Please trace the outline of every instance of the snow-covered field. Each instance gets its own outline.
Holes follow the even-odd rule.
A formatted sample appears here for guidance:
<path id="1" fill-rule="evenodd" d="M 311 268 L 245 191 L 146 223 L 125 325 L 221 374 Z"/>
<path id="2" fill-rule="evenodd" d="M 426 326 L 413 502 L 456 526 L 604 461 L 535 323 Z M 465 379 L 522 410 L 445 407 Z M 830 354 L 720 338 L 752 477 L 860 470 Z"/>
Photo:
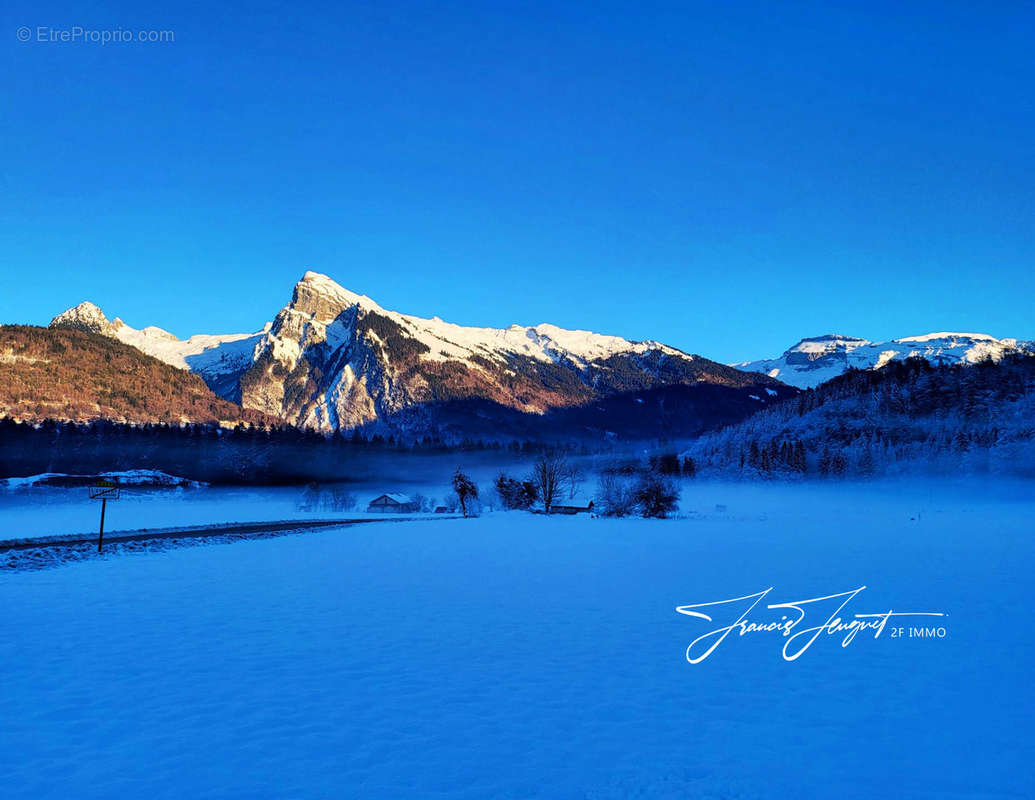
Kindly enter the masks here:
<path id="1" fill-rule="evenodd" d="M 683 493 L 683 519 L 661 521 L 547 518 L 519 513 L 490 513 L 479 519 L 362 526 L 307 535 L 107 557 L 47 571 L 0 573 L 0 794 L 5 798 L 757 798 L 1023 798 L 1035 794 L 1035 689 L 1029 591 L 1035 567 L 1031 489 L 1001 485 L 769 486 L 693 484 Z M 853 602 L 854 612 L 946 611 L 944 639 L 858 636 L 848 647 L 825 635 L 795 662 L 783 661 L 779 633 L 732 636 L 701 664 L 687 663 L 685 648 L 711 625 L 675 612 L 676 606 L 733 598 L 773 587 L 772 603 L 824 596 L 868 586 Z"/>
<path id="2" fill-rule="evenodd" d="M 324 504 L 307 505 L 304 487 L 251 488 L 247 487 L 210 487 L 179 489 L 132 489 L 123 491 L 119 500 L 107 503 L 105 531 L 147 529 L 240 522 L 325 519 L 336 517 L 367 517 L 366 506 L 379 492 L 371 488 L 346 486 L 342 489 L 352 494 L 357 504 L 351 509 L 334 508 Z M 89 499 L 88 488 L 66 489 L 43 487 L 0 492 L 0 540 L 96 532 L 99 524 L 100 503 Z M 326 493 L 342 485 L 338 484 L 323 488 Z M 446 493 L 443 487 L 435 497 L 442 499 Z"/>
<path id="3" fill-rule="evenodd" d="M 320 511 L 305 511 L 299 506 L 303 499 L 303 489 L 299 487 L 253 488 L 203 488 L 194 489 L 131 489 L 122 492 L 120 499 L 107 503 L 105 527 L 108 531 L 207 524 L 316 518 L 331 516 Z M 99 521 L 100 506 L 98 501 L 90 500 L 88 488 L 64 489 L 41 487 L 14 491 L 0 491 L 0 540 L 30 537 L 96 532 Z"/>

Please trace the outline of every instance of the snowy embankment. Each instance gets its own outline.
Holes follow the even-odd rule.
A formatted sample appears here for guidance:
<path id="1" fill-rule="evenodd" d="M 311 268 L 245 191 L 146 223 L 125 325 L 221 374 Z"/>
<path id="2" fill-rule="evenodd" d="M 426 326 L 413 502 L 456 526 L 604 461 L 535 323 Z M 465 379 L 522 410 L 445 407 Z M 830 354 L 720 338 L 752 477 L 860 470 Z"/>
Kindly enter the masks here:
<path id="1" fill-rule="evenodd" d="M 370 515 L 341 518 L 237 523 L 107 532 L 100 548 L 97 533 L 85 536 L 80 534 L 8 540 L 0 540 L 0 569 L 23 570 L 54 568 L 78 561 L 131 553 L 158 552 L 180 547 L 234 543 L 250 539 L 310 533 L 320 530 L 341 529 L 362 524 L 457 518 L 414 514 L 400 515 Z"/>
<path id="2" fill-rule="evenodd" d="M 97 533 L 87 539 L 80 535 L 74 535 L 0 541 L 0 570 L 30 570 L 60 567 L 74 562 L 130 553 L 153 553 L 181 547 L 234 543 L 249 539 L 304 533 L 333 526 L 301 522 L 275 522 L 258 525 L 236 524 L 116 532 L 105 536 L 102 550 L 98 548 Z M 351 523 L 343 521 L 334 523 L 333 527 L 342 527 Z"/>
<path id="3" fill-rule="evenodd" d="M 968 487 L 907 483 L 891 486 L 691 486 L 683 496 L 684 519 L 655 522 L 491 513 L 479 519 L 357 526 L 353 529 L 100 559 L 49 571 L 0 573 L 0 769 L 5 799 L 145 797 L 295 798 L 800 798 L 1018 798 L 1032 795 L 1034 693 L 1029 673 L 1035 647 L 1025 612 L 1035 560 L 1031 534 L 1032 501 L 1003 484 Z M 705 663 L 690 665 L 683 653 L 706 623 L 675 613 L 676 606 L 740 596 L 772 586 L 782 602 L 862 587 L 858 611 L 947 611 L 945 639 L 857 638 L 848 648 L 827 637 L 794 663 L 781 659 L 779 635 L 731 637 Z"/>
<path id="4" fill-rule="evenodd" d="M 202 482 L 168 474 L 159 470 L 147 469 L 101 472 L 96 475 L 81 475 L 49 472 L 23 477 L 0 479 L 0 489 L 15 490 L 45 486 L 71 487 L 78 486 L 90 486 L 100 479 L 117 482 L 119 486 L 137 488 L 197 488 L 206 485 Z"/>

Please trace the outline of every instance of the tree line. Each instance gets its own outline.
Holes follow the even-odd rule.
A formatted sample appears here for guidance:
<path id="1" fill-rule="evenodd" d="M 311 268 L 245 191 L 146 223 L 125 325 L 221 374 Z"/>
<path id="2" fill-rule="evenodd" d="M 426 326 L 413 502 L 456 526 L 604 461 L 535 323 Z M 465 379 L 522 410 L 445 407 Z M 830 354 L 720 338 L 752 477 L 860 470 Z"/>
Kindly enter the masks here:
<path id="1" fill-rule="evenodd" d="M 621 462 L 601 470 L 591 506 L 597 515 L 613 517 L 638 516 L 663 518 L 678 509 L 678 490 L 672 475 L 682 474 L 682 464 L 674 453 L 651 459 L 649 468 L 644 469 L 634 462 Z M 500 471 L 493 484 L 503 508 L 518 510 L 538 508 L 548 514 L 576 498 L 587 477 L 583 468 L 560 453 L 546 453 L 536 459 L 529 475 L 519 478 Z M 586 507 L 584 499 L 578 507 Z"/>
<path id="2" fill-rule="evenodd" d="M 39 423 L 22 422 L 0 416 L 0 479 L 46 473 L 90 474 L 131 469 L 155 469 L 174 475 L 219 484 L 277 484 L 340 480 L 355 477 L 359 471 L 398 454 L 432 455 L 459 452 L 503 453 L 526 457 L 545 450 L 546 446 L 532 442 L 504 443 L 472 439 L 453 444 L 428 436 L 411 442 L 379 434 L 364 434 L 358 431 L 329 434 L 285 425 L 263 427 L 243 424 L 228 429 L 215 424 L 116 423 L 102 420 L 85 423 L 45 420 Z"/>

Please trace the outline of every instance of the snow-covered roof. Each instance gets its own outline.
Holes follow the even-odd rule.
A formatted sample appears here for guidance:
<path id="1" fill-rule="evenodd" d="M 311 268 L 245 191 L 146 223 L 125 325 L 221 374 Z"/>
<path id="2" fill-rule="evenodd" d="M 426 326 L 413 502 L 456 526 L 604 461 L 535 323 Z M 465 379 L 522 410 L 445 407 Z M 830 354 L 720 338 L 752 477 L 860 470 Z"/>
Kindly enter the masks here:
<path id="1" fill-rule="evenodd" d="M 407 495 L 400 493 L 385 493 L 375 498 L 371 501 L 372 503 L 382 498 L 387 498 L 399 504 L 408 504 L 412 502 L 412 499 Z"/>
<path id="2" fill-rule="evenodd" d="M 565 491 L 560 493 L 560 496 L 554 498 L 553 506 L 568 506 L 587 507 L 590 503 L 595 501 L 595 497 L 591 494 L 578 493 L 575 497 L 569 497 L 568 492 Z"/>

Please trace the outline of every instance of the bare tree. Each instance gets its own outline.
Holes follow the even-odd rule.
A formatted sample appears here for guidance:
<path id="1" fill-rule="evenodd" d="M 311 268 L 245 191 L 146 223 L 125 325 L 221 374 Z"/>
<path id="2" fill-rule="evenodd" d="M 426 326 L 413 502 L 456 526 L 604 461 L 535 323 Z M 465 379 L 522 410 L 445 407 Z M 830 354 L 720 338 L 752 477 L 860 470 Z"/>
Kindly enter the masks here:
<path id="1" fill-rule="evenodd" d="M 562 479 L 568 490 L 569 495 L 569 499 L 574 499 L 585 479 L 585 474 L 582 468 L 574 461 L 565 461 L 562 470 Z"/>
<path id="2" fill-rule="evenodd" d="M 321 490 L 320 484 L 314 481 L 308 484 L 303 492 L 302 497 L 297 504 L 298 509 L 302 511 L 310 512 L 318 510 L 320 502 Z"/>
<path id="3" fill-rule="evenodd" d="M 623 517 L 631 515 L 636 509 L 636 499 L 635 488 L 632 477 L 620 475 L 610 472 L 604 472 L 600 477 L 596 497 L 597 506 L 603 516 L 614 517 Z"/>
<path id="4" fill-rule="evenodd" d="M 532 480 L 544 505 L 546 513 L 550 513 L 553 504 L 558 495 L 566 466 L 566 460 L 558 455 L 544 454 L 534 463 Z"/>
<path id="5" fill-rule="evenodd" d="M 356 506 L 357 502 L 357 497 L 353 492 L 341 487 L 335 487 L 330 490 L 329 495 L 329 499 L 325 502 L 329 503 L 330 509 L 337 512 L 353 510 Z"/>

